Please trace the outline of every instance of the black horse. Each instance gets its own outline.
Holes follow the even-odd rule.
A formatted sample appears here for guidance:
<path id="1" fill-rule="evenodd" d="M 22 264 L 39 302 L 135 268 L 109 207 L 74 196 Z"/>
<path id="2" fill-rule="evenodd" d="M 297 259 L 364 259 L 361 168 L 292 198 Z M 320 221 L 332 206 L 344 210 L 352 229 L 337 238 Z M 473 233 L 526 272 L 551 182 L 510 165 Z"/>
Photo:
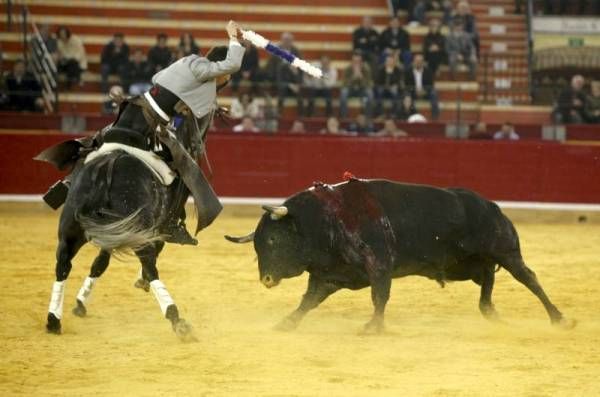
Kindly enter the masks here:
<path id="1" fill-rule="evenodd" d="M 107 269 L 112 252 L 133 251 L 141 261 L 143 282 L 141 286 L 147 290 L 152 289 L 166 318 L 171 321 L 174 331 L 183 339 L 193 338 L 190 325 L 180 317 L 176 306 L 164 285 L 160 280 L 156 265 L 157 258 L 164 246 L 165 235 L 160 231 L 176 215 L 177 204 L 187 198 L 188 192 L 178 178 L 169 186 L 165 185 L 145 163 L 125 150 L 115 150 L 87 162 L 75 176 L 60 218 L 59 229 L 59 240 L 56 256 L 56 276 L 49 308 L 47 323 L 48 332 L 59 334 L 61 330 L 61 322 L 65 283 L 72 267 L 71 261 L 83 245 L 88 241 L 100 247 L 100 252 L 93 264 L 89 276 L 78 294 L 77 305 L 73 312 L 80 316 L 86 315 L 85 300 L 91 291 L 94 281 Z M 113 127 L 105 136 L 105 142 L 118 142 L 144 150 L 156 149 L 157 141 L 148 126 L 139 108 L 132 104 L 127 104 Z"/>

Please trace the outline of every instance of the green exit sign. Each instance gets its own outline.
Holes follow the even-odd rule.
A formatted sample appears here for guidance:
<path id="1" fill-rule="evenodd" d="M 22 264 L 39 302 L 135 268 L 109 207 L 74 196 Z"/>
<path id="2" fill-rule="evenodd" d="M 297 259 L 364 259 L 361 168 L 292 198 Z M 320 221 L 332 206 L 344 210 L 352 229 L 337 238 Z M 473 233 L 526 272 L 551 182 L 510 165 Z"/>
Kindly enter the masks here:
<path id="1" fill-rule="evenodd" d="M 583 47 L 584 45 L 584 40 L 583 38 L 575 37 L 571 37 L 573 38 L 569 38 L 569 47 Z"/>

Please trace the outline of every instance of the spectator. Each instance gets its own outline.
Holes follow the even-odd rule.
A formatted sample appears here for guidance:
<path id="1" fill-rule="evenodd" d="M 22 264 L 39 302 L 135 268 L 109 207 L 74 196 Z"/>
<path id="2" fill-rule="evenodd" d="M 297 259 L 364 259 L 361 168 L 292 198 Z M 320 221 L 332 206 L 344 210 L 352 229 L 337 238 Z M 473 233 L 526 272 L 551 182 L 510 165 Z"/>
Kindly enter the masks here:
<path id="1" fill-rule="evenodd" d="M 87 69 L 87 59 L 85 49 L 81 40 L 78 36 L 72 35 L 69 29 L 63 26 L 58 29 L 57 34 L 58 40 L 57 44 L 58 58 L 58 63 L 57 65 L 59 73 L 63 73 L 66 74 L 68 86 L 81 83 L 81 73 Z"/>
<path id="2" fill-rule="evenodd" d="M 123 87 L 119 85 L 113 85 L 110 89 L 108 96 L 109 98 L 104 102 L 102 112 L 104 114 L 112 114 L 114 115 L 118 114 L 120 105 L 123 101 L 125 99 L 125 95 Z"/>
<path id="3" fill-rule="evenodd" d="M 406 121 L 413 115 L 418 113 L 415 106 L 413 99 L 411 95 L 405 95 L 402 99 L 402 101 L 397 117 L 399 120 Z"/>
<path id="4" fill-rule="evenodd" d="M 440 29 L 441 25 L 439 20 L 434 18 L 430 20 L 428 34 L 424 37 L 423 46 L 423 52 L 425 60 L 434 75 L 436 75 L 440 64 L 444 62 L 446 58 L 446 53 L 445 49 L 446 47 L 445 38 L 441 33 Z"/>
<path id="5" fill-rule="evenodd" d="M 382 32 L 380 38 L 380 48 L 386 55 L 393 51 L 400 51 L 400 57 L 406 68 L 409 65 L 411 60 L 410 37 L 409 33 L 401 27 L 398 17 L 390 18 L 389 27 Z"/>
<path id="6" fill-rule="evenodd" d="M 231 117 L 235 119 L 241 119 L 246 116 L 250 117 L 254 119 L 258 119 L 262 117 L 261 107 L 258 99 L 251 97 L 249 94 L 245 93 L 238 98 L 234 98 L 231 105 L 230 112 Z"/>
<path id="7" fill-rule="evenodd" d="M 110 74 L 117 74 L 121 76 L 125 67 L 126 67 L 129 61 L 129 46 L 124 41 L 124 35 L 121 33 L 115 33 L 111 42 L 108 43 L 104 48 L 101 55 L 101 64 L 100 68 L 101 72 L 101 88 L 102 92 L 106 92 L 108 89 L 108 78 Z"/>
<path id="8" fill-rule="evenodd" d="M 14 63 L 12 73 L 6 79 L 6 86 L 8 97 L 8 108 L 12 110 L 21 111 L 40 111 L 43 107 L 43 102 L 41 98 L 41 88 L 39 84 L 32 74 L 27 72 L 25 64 L 23 60 L 18 60 Z"/>
<path id="9" fill-rule="evenodd" d="M 295 120 L 292 125 L 289 132 L 292 133 L 306 133 L 305 127 L 303 122 L 299 120 Z"/>
<path id="10" fill-rule="evenodd" d="M 193 55 L 199 55 L 200 50 L 196 43 L 194 38 L 191 33 L 183 33 L 180 37 L 179 45 L 178 48 L 183 52 L 184 56 Z"/>
<path id="11" fill-rule="evenodd" d="M 232 75 L 232 90 L 237 93 L 241 80 L 249 82 L 251 85 L 251 91 L 256 94 L 256 89 L 259 79 L 259 54 L 256 47 L 248 41 L 244 40 L 240 43 L 246 48 L 242 61 L 240 70 Z"/>
<path id="12" fill-rule="evenodd" d="M 258 126 L 262 131 L 271 132 L 276 132 L 278 129 L 279 117 L 279 113 L 277 107 L 275 106 L 274 99 L 267 93 L 264 99 L 263 114 L 263 118 L 259 120 L 260 124 Z"/>
<path id="13" fill-rule="evenodd" d="M 165 68 L 171 63 L 172 58 L 172 54 L 167 45 L 167 36 L 164 32 L 157 35 L 156 44 L 149 50 L 147 58 L 148 63 L 150 67 L 152 73 L 156 73 Z"/>
<path id="14" fill-rule="evenodd" d="M 516 132 L 513 125 L 509 122 L 505 122 L 502 126 L 501 129 L 494 134 L 493 137 L 494 140 L 519 140 L 519 136 Z"/>
<path id="15" fill-rule="evenodd" d="M 47 50 L 50 54 L 54 62 L 57 63 L 58 61 L 58 52 L 57 41 L 55 37 L 51 34 L 50 29 L 48 24 L 40 24 L 39 27 L 39 32 L 43 42 Z"/>
<path id="16" fill-rule="evenodd" d="M 302 93 L 303 73 L 297 68 L 292 66 L 286 62 L 280 62 L 276 80 L 278 89 L 278 108 L 280 113 L 283 113 L 284 98 L 288 97 L 292 97 L 296 99 L 297 113 L 298 116 L 303 116 L 304 104 Z"/>
<path id="17" fill-rule="evenodd" d="M 240 124 L 234 126 L 233 128 L 233 132 L 260 132 L 260 129 L 255 125 L 254 121 L 250 116 L 249 118 L 248 116 L 243 118 Z"/>
<path id="18" fill-rule="evenodd" d="M 403 77 L 402 72 L 396 63 L 396 59 L 393 55 L 388 55 L 383 66 L 378 70 L 375 81 L 375 90 L 376 106 L 375 115 L 381 115 L 383 110 L 383 102 L 384 98 L 390 99 L 392 104 L 391 108 L 394 115 L 398 114 L 398 104 L 403 88 Z"/>
<path id="19" fill-rule="evenodd" d="M 393 15 L 397 15 L 399 10 L 408 11 L 410 10 L 413 0 L 391 0 L 390 2 L 392 6 L 393 11 Z"/>
<path id="20" fill-rule="evenodd" d="M 339 120 L 335 117 L 329 117 L 327 120 L 325 128 L 321 130 L 321 133 L 328 134 L 338 135 L 341 134 L 345 134 L 345 132 L 347 132 L 340 128 L 340 124 Z"/>
<path id="21" fill-rule="evenodd" d="M 463 30 L 470 35 L 473 41 L 476 51 L 477 58 L 479 57 L 480 49 L 480 42 L 478 30 L 475 16 L 472 14 L 469 3 L 469 2 L 464 0 L 458 2 L 456 13 L 454 16 L 454 22 L 457 22 L 463 25 Z"/>
<path id="22" fill-rule="evenodd" d="M 432 119 L 436 120 L 439 116 L 439 105 L 437 93 L 434 86 L 435 83 L 433 74 L 429 68 L 424 63 L 423 55 L 417 54 L 414 58 L 412 67 L 405 75 L 405 85 L 414 100 L 422 98 L 429 100 L 431 105 Z"/>
<path id="23" fill-rule="evenodd" d="M 276 82 L 277 78 L 277 75 L 279 72 L 281 64 L 284 63 L 279 57 L 273 56 L 269 58 L 269 59 L 265 67 L 264 74 L 266 81 L 272 82 Z M 281 48 L 289 52 L 298 58 L 302 58 L 301 54 L 299 50 L 294 43 L 294 36 L 289 32 L 282 33 L 281 38 L 279 45 Z"/>
<path id="24" fill-rule="evenodd" d="M 6 76 L 3 69 L 3 56 L 1 42 L 0 45 L 0 110 L 3 110 L 8 107 L 9 98 L 7 93 L 6 82 Z"/>
<path id="25" fill-rule="evenodd" d="M 354 30 L 353 35 L 353 50 L 358 51 L 362 54 L 363 60 L 369 64 L 373 69 L 377 62 L 379 54 L 379 40 L 380 40 L 378 32 L 373 27 L 373 19 L 369 16 L 364 16 L 362 20 L 361 26 Z"/>
<path id="26" fill-rule="evenodd" d="M 563 90 L 558 97 L 557 112 L 558 118 L 557 122 L 567 123 L 582 123 L 584 119 L 584 112 L 586 99 L 583 88 L 585 81 L 582 75 L 574 75 L 571 81 L 571 85 Z"/>
<path id="27" fill-rule="evenodd" d="M 401 129 L 397 126 L 393 119 L 386 119 L 384 122 L 383 128 L 376 133 L 377 136 L 385 136 L 397 138 L 402 137 L 407 137 L 408 133 Z"/>
<path id="28" fill-rule="evenodd" d="M 469 139 L 482 140 L 489 140 L 493 138 L 493 137 L 487 130 L 487 125 L 483 122 L 479 122 L 475 125 L 473 133 L 469 134 Z"/>
<path id="29" fill-rule="evenodd" d="M 426 25 L 426 12 L 431 11 L 440 13 L 443 13 L 444 22 L 448 22 L 451 16 L 452 11 L 453 7 L 452 0 L 417 0 L 413 8 L 411 20 L 417 22 L 422 25 Z"/>
<path id="30" fill-rule="evenodd" d="M 459 22 L 457 22 L 452 25 L 450 33 L 446 39 L 446 51 L 448 55 L 449 64 L 452 78 L 456 80 L 456 74 L 458 63 L 465 63 L 469 68 L 469 76 L 473 81 L 476 77 L 477 63 L 477 55 L 473 42 L 472 37 L 463 30 L 463 25 Z"/>
<path id="31" fill-rule="evenodd" d="M 352 57 L 351 64 L 345 69 L 343 85 L 340 91 L 340 118 L 346 118 L 348 114 L 347 102 L 350 97 L 360 97 L 363 103 L 363 113 L 370 115 L 373 98 L 373 90 L 372 92 L 373 83 L 369 66 L 365 64 L 360 53 L 356 51 Z"/>
<path id="32" fill-rule="evenodd" d="M 591 84 L 591 94 L 586 99 L 584 108 L 585 110 L 586 121 L 595 124 L 600 123 L 600 81 L 593 81 Z"/>
<path id="33" fill-rule="evenodd" d="M 365 114 L 361 113 L 362 114 L 358 114 L 354 122 L 352 122 L 348 128 L 348 132 L 360 135 L 366 135 L 371 134 L 375 131 L 373 123 L 371 122 Z"/>
<path id="34" fill-rule="evenodd" d="M 147 91 L 151 88 L 151 79 L 152 75 L 149 64 L 144 60 L 144 56 L 141 49 L 136 49 L 131 57 L 129 62 L 125 68 L 122 71 L 121 79 L 126 89 L 130 95 L 140 95 Z"/>
<path id="35" fill-rule="evenodd" d="M 316 98 L 320 97 L 324 98 L 326 105 L 326 110 L 325 112 L 327 117 L 331 116 L 332 112 L 332 102 L 333 90 L 337 82 L 337 71 L 331 64 L 330 59 L 326 56 L 322 56 L 320 62 L 314 64 L 322 70 L 323 74 L 322 78 L 318 79 L 314 78 L 309 78 L 308 83 L 308 88 L 309 90 L 307 116 L 309 117 L 313 115 L 314 111 L 314 102 Z"/>

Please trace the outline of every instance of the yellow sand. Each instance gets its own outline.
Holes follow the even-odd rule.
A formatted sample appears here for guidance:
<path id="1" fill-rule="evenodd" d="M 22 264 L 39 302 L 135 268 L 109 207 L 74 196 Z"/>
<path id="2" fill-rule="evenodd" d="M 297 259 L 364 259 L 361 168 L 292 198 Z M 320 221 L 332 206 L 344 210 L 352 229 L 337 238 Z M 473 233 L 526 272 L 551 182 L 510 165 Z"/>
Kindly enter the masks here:
<path id="1" fill-rule="evenodd" d="M 270 328 L 297 306 L 305 287 L 306 275 L 285 282 L 269 291 L 259 283 L 251 245 L 235 246 L 222 239 L 224 232 L 239 233 L 251 230 L 257 219 L 237 210 L 226 212 L 210 229 L 200 234 L 200 247 L 169 246 L 163 253 L 159 264 L 161 276 L 176 301 L 183 316 L 194 325 L 198 343 L 184 344 L 177 340 L 151 294 L 132 288 L 139 266 L 135 259 L 113 262 L 95 289 L 87 319 L 76 318 L 69 312 L 96 251 L 87 245 L 77 256 L 67 286 L 62 336 L 47 335 L 44 328 L 48 301 L 54 272 L 54 255 L 58 214 L 38 204 L 0 204 L 1 261 L 0 277 L 0 396 L 14 395 L 229 396 L 600 396 L 600 224 L 518 222 L 525 260 L 536 271 L 549 296 L 566 315 L 580 322 L 572 332 L 552 328 L 538 299 L 503 271 L 498 274 L 493 300 L 505 324 L 488 323 L 477 311 L 479 288 L 471 282 L 452 283 L 442 290 L 435 282 L 415 277 L 394 280 L 386 318 L 387 332 L 381 336 L 359 336 L 358 332 L 369 318 L 372 310 L 369 290 L 338 292 L 307 317 L 296 332 L 284 334 Z"/>

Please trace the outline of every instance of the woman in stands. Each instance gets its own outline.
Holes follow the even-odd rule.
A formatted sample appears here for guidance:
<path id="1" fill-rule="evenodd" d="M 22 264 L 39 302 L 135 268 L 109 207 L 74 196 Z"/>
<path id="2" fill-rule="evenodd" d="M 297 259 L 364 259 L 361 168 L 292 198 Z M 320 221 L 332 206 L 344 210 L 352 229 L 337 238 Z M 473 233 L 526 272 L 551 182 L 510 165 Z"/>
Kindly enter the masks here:
<path id="1" fill-rule="evenodd" d="M 68 28 L 63 26 L 58 29 L 57 33 L 58 41 L 57 45 L 58 55 L 58 72 L 66 74 L 68 86 L 81 83 L 81 73 L 87 69 L 87 59 L 85 49 L 80 38 L 72 34 Z"/>

